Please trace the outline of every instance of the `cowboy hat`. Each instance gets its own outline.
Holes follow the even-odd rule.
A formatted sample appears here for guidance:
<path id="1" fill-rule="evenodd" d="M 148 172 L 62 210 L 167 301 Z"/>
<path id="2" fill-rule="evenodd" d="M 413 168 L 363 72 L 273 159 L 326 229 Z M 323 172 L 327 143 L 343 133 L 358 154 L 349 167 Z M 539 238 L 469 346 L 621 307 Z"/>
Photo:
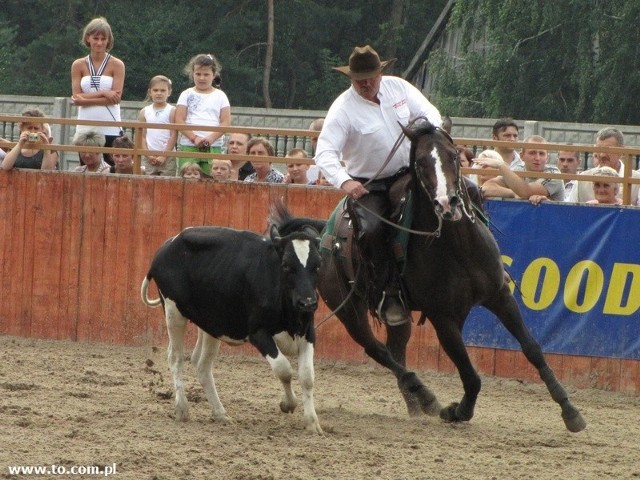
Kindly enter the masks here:
<path id="1" fill-rule="evenodd" d="M 371 46 L 367 45 L 363 47 L 355 47 L 349 58 L 349 66 L 333 67 L 333 69 L 345 75 L 354 80 L 361 80 L 374 77 L 383 72 L 388 67 L 392 65 L 396 60 L 395 58 L 387 61 L 381 61 L 377 52 Z"/>

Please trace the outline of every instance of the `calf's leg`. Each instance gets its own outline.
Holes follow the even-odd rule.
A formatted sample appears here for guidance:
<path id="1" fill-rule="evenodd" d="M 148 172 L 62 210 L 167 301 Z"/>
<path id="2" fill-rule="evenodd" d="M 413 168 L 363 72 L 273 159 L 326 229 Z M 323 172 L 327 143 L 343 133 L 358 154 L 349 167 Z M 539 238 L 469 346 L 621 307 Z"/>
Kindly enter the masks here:
<path id="1" fill-rule="evenodd" d="M 188 402 L 185 394 L 183 381 L 184 373 L 184 335 L 188 321 L 178 310 L 176 304 L 172 300 L 167 298 L 164 305 L 167 328 L 169 338 L 168 353 L 168 362 L 173 378 L 175 393 L 175 421 L 189 421 L 189 411 Z"/>
<path id="2" fill-rule="evenodd" d="M 303 338 L 298 340 L 298 375 L 300 384 L 301 384 L 305 424 L 306 428 L 319 434 L 323 434 L 315 409 L 313 392 L 315 380 L 314 361 L 314 344 Z"/>
<path id="3" fill-rule="evenodd" d="M 223 423 L 234 423 L 233 419 L 227 415 L 226 411 L 219 398 L 216 387 L 212 371 L 212 365 L 220 347 L 220 341 L 198 328 L 198 339 L 192 355 L 192 362 L 196 369 L 199 380 L 205 392 L 207 399 L 212 410 L 212 416 L 214 420 Z"/>

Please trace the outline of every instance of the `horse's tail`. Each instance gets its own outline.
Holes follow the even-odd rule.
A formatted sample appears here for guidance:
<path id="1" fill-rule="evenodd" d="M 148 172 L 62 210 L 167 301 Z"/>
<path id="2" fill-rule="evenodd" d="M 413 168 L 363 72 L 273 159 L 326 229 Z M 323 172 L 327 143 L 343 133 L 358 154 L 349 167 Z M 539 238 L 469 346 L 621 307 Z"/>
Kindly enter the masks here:
<path id="1" fill-rule="evenodd" d="M 149 299 L 148 295 L 148 289 L 150 282 L 150 277 L 145 276 L 142 283 L 141 288 L 141 296 L 143 303 L 148 306 L 153 308 L 157 307 L 161 305 L 162 301 L 160 297 L 156 299 Z"/>

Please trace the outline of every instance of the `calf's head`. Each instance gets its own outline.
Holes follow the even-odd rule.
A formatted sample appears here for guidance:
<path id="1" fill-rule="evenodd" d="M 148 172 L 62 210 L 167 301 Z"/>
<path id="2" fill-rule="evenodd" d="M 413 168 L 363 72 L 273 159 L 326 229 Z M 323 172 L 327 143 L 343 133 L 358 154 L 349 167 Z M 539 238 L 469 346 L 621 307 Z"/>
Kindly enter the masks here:
<path id="1" fill-rule="evenodd" d="M 281 260 L 281 265 L 280 263 L 283 293 L 290 301 L 293 309 L 298 312 L 314 312 L 318 305 L 318 297 L 316 288 L 321 259 L 319 251 L 319 234 L 313 228 L 307 228 L 302 231 L 292 233 L 283 237 L 279 235 L 278 230 L 274 225 L 271 229 L 271 239 Z"/>

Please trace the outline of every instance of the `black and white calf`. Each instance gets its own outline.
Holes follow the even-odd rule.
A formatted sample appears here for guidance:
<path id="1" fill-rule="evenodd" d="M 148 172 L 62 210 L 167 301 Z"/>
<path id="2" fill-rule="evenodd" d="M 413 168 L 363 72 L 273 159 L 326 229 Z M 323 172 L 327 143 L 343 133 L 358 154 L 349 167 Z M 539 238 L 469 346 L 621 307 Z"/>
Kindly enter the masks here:
<path id="1" fill-rule="evenodd" d="M 250 232 L 220 227 L 190 227 L 169 240 L 159 249 L 141 286 L 142 302 L 152 307 L 163 305 L 169 335 L 168 360 L 173 377 L 176 397 L 176 421 L 187 421 L 189 414 L 183 383 L 184 333 L 189 320 L 199 327 L 197 342 L 191 358 L 212 410 L 214 421 L 232 422 L 218 396 L 212 372 L 212 363 L 222 341 L 232 345 L 238 345 L 248 341 L 264 356 L 284 387 L 284 395 L 279 407 L 285 413 L 294 411 L 297 403 L 291 384 L 293 369 L 285 355 L 297 355 L 299 380 L 302 388 L 305 426 L 310 430 L 322 433 L 315 409 L 313 396 L 314 378 L 313 362 L 315 334 L 313 321 L 318 299 L 316 290 L 317 274 L 320 265 L 319 234 L 324 225 L 323 221 L 292 217 L 282 203 L 272 205 L 270 217 L 270 238 Z M 147 292 L 151 279 L 156 282 L 160 295 L 158 299 L 149 299 Z"/>

